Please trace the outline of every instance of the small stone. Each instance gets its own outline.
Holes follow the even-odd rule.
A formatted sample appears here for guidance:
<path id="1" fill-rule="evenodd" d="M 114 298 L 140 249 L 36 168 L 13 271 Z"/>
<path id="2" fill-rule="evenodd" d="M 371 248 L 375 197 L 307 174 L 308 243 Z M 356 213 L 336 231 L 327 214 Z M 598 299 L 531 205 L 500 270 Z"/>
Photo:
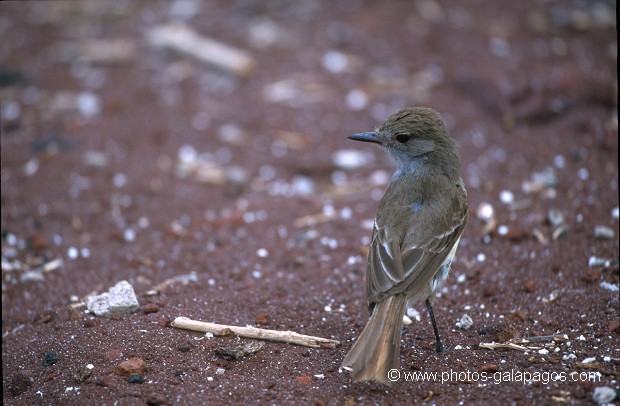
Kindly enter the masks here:
<path id="1" fill-rule="evenodd" d="M 191 343 L 187 342 L 187 343 L 180 344 L 177 348 L 180 352 L 189 352 L 191 349 Z"/>
<path id="2" fill-rule="evenodd" d="M 614 292 L 618 292 L 620 291 L 620 287 L 618 284 L 614 284 L 604 281 L 600 283 L 600 287 L 606 290 L 608 290 Z"/>
<path id="3" fill-rule="evenodd" d="M 463 315 L 460 320 L 456 323 L 456 327 L 460 328 L 461 329 L 468 330 L 473 325 L 473 321 L 470 316 L 466 315 Z"/>
<path id="4" fill-rule="evenodd" d="M 335 152 L 332 156 L 332 161 L 335 166 L 342 169 L 357 169 L 362 167 L 367 166 L 373 161 L 373 155 L 369 153 L 351 149 L 343 149 Z"/>
<path id="5" fill-rule="evenodd" d="M 119 314 L 132 313 L 138 310 L 139 304 L 132 285 L 125 281 L 120 281 L 107 292 L 94 296 L 89 297 L 86 304 L 88 310 L 98 316 L 108 317 L 112 314 Z"/>
<path id="6" fill-rule="evenodd" d="M 536 288 L 536 281 L 533 279 L 529 279 L 523 283 L 523 288 L 526 292 L 531 293 L 535 292 Z"/>
<path id="7" fill-rule="evenodd" d="M 410 319 L 418 321 L 421 321 L 421 315 L 419 311 L 412 307 L 408 307 L 406 311 L 406 314 Z"/>
<path id="8" fill-rule="evenodd" d="M 557 227 L 565 223 L 565 217 L 563 213 L 559 210 L 555 209 L 550 209 L 547 213 L 547 219 L 548 223 L 552 226 Z"/>
<path id="9" fill-rule="evenodd" d="M 268 314 L 264 313 L 258 313 L 255 318 L 255 322 L 257 326 L 265 326 L 269 324 L 270 320 L 270 318 Z"/>
<path id="10" fill-rule="evenodd" d="M 107 317 L 111 314 L 108 296 L 108 292 L 98 295 L 87 297 L 86 304 L 88 311 L 98 316 Z"/>
<path id="11" fill-rule="evenodd" d="M 588 260 L 588 266 L 590 267 L 594 267 L 601 266 L 608 267 L 612 264 L 613 260 L 605 258 L 600 258 L 595 256 L 591 256 Z"/>
<path id="12" fill-rule="evenodd" d="M 57 363 L 59 360 L 58 354 L 53 351 L 51 351 L 46 353 L 42 362 L 43 367 L 47 367 Z"/>
<path id="13" fill-rule="evenodd" d="M 133 374 L 129 376 L 127 380 L 128 383 L 135 383 L 140 384 L 144 383 L 144 379 L 142 375 L 138 374 Z"/>
<path id="14" fill-rule="evenodd" d="M 614 238 L 615 234 L 614 230 L 611 228 L 606 226 L 598 225 L 594 227 L 594 237 L 599 240 L 610 240 Z"/>
<path id="15" fill-rule="evenodd" d="M 617 391 L 614 389 L 606 386 L 602 386 L 594 389 L 592 396 L 593 401 L 599 405 L 603 404 L 607 404 L 612 402 L 616 400 L 618 395 Z"/>
<path id="16" fill-rule="evenodd" d="M 145 314 L 156 313 L 160 310 L 160 306 L 154 303 L 150 303 L 148 304 L 147 304 L 142 307 L 142 310 Z"/>
<path id="17" fill-rule="evenodd" d="M 477 218 L 485 222 L 489 222 L 491 220 L 495 217 L 494 209 L 492 205 L 489 203 L 484 202 L 479 204 L 477 208 L 476 213 Z"/>
<path id="18" fill-rule="evenodd" d="M 125 376 L 129 376 L 133 375 L 140 374 L 146 370 L 146 365 L 145 361 L 140 358 L 134 357 L 117 365 L 114 369 L 114 372 L 118 375 Z"/>
<path id="19" fill-rule="evenodd" d="M 481 367 L 481 371 L 483 372 L 490 373 L 494 373 L 499 371 L 499 367 L 495 364 L 486 364 Z"/>
<path id="20" fill-rule="evenodd" d="M 609 332 L 613 332 L 620 333 L 620 320 L 616 319 L 611 321 L 610 321 L 608 325 L 608 330 Z"/>
<path id="21" fill-rule="evenodd" d="M 514 202 L 514 197 L 515 199 L 513 192 L 512 192 L 508 190 L 502 190 L 499 195 L 500 201 L 505 204 L 510 204 Z"/>

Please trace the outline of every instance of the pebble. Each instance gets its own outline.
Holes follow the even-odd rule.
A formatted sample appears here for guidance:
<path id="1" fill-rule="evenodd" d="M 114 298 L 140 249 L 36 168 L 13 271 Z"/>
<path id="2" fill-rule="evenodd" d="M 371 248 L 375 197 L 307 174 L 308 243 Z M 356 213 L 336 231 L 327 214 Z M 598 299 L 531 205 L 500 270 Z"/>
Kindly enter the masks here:
<path id="1" fill-rule="evenodd" d="M 495 215 L 493 206 L 489 203 L 483 202 L 479 204 L 477 208 L 476 213 L 477 218 L 486 222 L 487 222 L 493 219 Z"/>
<path id="2" fill-rule="evenodd" d="M 53 351 L 50 351 L 45 354 L 42 364 L 45 368 L 46 367 L 56 364 L 59 360 L 59 358 L 57 353 Z"/>
<path id="3" fill-rule="evenodd" d="M 499 371 L 499 367 L 495 364 L 486 364 L 481 367 L 481 371 L 484 372 L 490 373 L 494 373 Z"/>
<path id="4" fill-rule="evenodd" d="M 87 297 L 86 304 L 88 310 L 98 316 L 108 317 L 113 314 L 123 314 L 132 313 L 138 310 L 139 304 L 132 285 L 125 281 L 120 281 L 106 292 L 99 295 Z"/>
<path id="5" fill-rule="evenodd" d="M 601 240 L 609 240 L 613 239 L 615 235 L 615 231 L 611 228 L 606 226 L 598 225 L 594 227 L 594 235 L 596 239 Z"/>
<path id="6" fill-rule="evenodd" d="M 550 209 L 547 213 L 547 220 L 549 224 L 555 227 L 562 225 L 565 221 L 565 217 L 563 213 L 559 210 L 555 209 Z"/>
<path id="7" fill-rule="evenodd" d="M 21 274 L 20 274 L 19 278 L 20 282 L 29 282 L 33 281 L 40 282 L 45 280 L 45 278 L 42 271 L 40 270 L 30 270 L 32 271 L 27 271 Z"/>
<path id="8" fill-rule="evenodd" d="M 411 319 L 413 319 L 417 321 L 421 321 L 421 316 L 420 312 L 415 309 L 411 307 L 408 307 L 406 311 L 406 316 L 407 316 Z"/>
<path id="9" fill-rule="evenodd" d="M 605 258 L 600 258 L 595 256 L 591 256 L 588 260 L 588 266 L 590 267 L 603 266 L 608 267 L 612 264 L 613 260 Z"/>
<path id="10" fill-rule="evenodd" d="M 620 290 L 619 285 L 610 283 L 605 281 L 604 281 L 600 283 L 600 287 L 606 290 L 612 291 L 613 292 L 617 292 Z"/>
<path id="11" fill-rule="evenodd" d="M 143 312 L 146 314 L 155 313 L 159 311 L 160 309 L 159 305 L 158 305 L 154 303 L 149 303 L 142 307 Z"/>
<path id="12" fill-rule="evenodd" d="M 461 329 L 468 330 L 473 325 L 473 321 L 470 316 L 466 315 L 463 315 L 460 320 L 456 323 L 456 327 Z"/>
<path id="13" fill-rule="evenodd" d="M 134 375 L 130 375 L 127 380 L 128 383 L 135 383 L 140 384 L 144 383 L 144 378 L 142 375 L 138 374 L 132 374 Z"/>
<path id="14" fill-rule="evenodd" d="M 507 190 L 502 190 L 499 195 L 500 201 L 505 204 L 510 204 L 514 202 L 514 195 L 511 191 Z"/>
<path id="15" fill-rule="evenodd" d="M 593 401 L 599 405 L 603 404 L 607 404 L 612 402 L 617 399 L 618 393 L 615 389 L 605 386 L 596 387 L 593 392 L 592 397 Z"/>
<path id="16" fill-rule="evenodd" d="M 352 149 L 342 149 L 337 151 L 332 154 L 332 163 L 337 167 L 343 169 L 347 169 L 351 170 L 360 168 L 369 165 L 373 160 L 373 155 L 367 152 L 364 152 Z"/>
<path id="17" fill-rule="evenodd" d="M 124 361 L 119 364 L 115 366 L 114 371 L 115 374 L 123 376 L 130 376 L 143 373 L 146 369 L 146 364 L 144 360 L 137 357 L 135 357 L 128 360 Z"/>

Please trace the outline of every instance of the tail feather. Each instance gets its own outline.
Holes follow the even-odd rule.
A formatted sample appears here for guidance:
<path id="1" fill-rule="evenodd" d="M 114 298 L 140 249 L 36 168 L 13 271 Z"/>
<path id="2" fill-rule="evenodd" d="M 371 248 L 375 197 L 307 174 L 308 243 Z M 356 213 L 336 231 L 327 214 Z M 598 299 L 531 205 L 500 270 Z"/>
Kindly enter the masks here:
<path id="1" fill-rule="evenodd" d="M 400 367 L 400 342 L 402 321 L 408 299 L 404 293 L 387 297 L 381 302 L 376 304 L 368 322 L 361 334 L 342 362 L 342 368 L 348 370 L 355 381 L 373 380 L 384 383 L 389 383 L 388 376 L 388 370 Z"/>

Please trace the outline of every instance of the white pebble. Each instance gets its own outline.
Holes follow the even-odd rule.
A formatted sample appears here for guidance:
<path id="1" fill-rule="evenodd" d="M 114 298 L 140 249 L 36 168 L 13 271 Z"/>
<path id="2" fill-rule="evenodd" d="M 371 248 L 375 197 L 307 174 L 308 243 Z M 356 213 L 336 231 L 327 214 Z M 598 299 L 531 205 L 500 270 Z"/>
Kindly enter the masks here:
<path id="1" fill-rule="evenodd" d="M 406 313 L 406 314 L 410 319 L 414 319 L 417 321 L 421 321 L 421 316 L 420 312 L 415 309 L 411 307 L 408 307 Z"/>
<path id="2" fill-rule="evenodd" d="M 488 203 L 482 202 L 484 203 L 480 203 L 477 209 L 476 214 L 478 218 L 486 222 L 487 222 L 494 218 L 494 209 L 492 205 Z"/>
<path id="3" fill-rule="evenodd" d="M 79 250 L 75 247 L 69 247 L 67 251 L 67 255 L 69 258 L 70 259 L 74 260 L 78 258 L 79 254 Z"/>
<path id="4" fill-rule="evenodd" d="M 584 168 L 580 168 L 582 169 L 579 169 L 577 174 L 579 178 L 580 179 L 584 181 L 589 179 L 589 173 L 588 169 Z"/>
<path id="5" fill-rule="evenodd" d="M 593 392 L 592 397 L 593 401 L 600 405 L 605 404 L 609 404 L 615 400 L 617 396 L 617 391 L 611 387 L 604 386 L 600 387 L 596 387 Z"/>
<path id="6" fill-rule="evenodd" d="M 337 151 L 332 154 L 332 161 L 334 165 L 340 168 L 345 169 L 357 169 L 361 167 L 366 166 L 373 161 L 373 155 L 367 152 L 351 149 L 343 149 Z"/>
<path id="7" fill-rule="evenodd" d="M 470 316 L 466 315 L 463 315 L 460 320 L 456 323 L 456 327 L 462 329 L 467 330 L 473 325 L 473 321 Z"/>
<path id="8" fill-rule="evenodd" d="M 541 349 L 537 352 L 542 355 L 546 355 L 550 353 L 549 352 L 548 350 L 543 348 L 544 349 Z"/>
<path id="9" fill-rule="evenodd" d="M 367 93 L 360 89 L 353 89 L 347 93 L 345 101 L 347 106 L 350 110 L 356 111 L 364 109 L 368 104 L 369 99 Z"/>
<path id="10" fill-rule="evenodd" d="M 589 357 L 587 358 L 586 358 L 581 362 L 585 364 L 588 363 L 592 363 L 596 361 L 596 358 L 594 357 Z"/>
<path id="11" fill-rule="evenodd" d="M 39 167 L 39 162 L 37 158 L 31 158 L 23 167 L 23 171 L 24 175 L 28 176 L 32 176 L 33 175 L 38 171 Z"/>
<path id="12" fill-rule="evenodd" d="M 136 238 L 136 231 L 131 228 L 126 228 L 123 233 L 123 237 L 126 242 L 131 242 L 135 240 Z"/>
<path id="13" fill-rule="evenodd" d="M 81 247 L 80 252 L 81 257 L 85 258 L 89 258 L 91 254 L 91 253 L 90 249 L 86 248 L 82 248 Z"/>
<path id="14" fill-rule="evenodd" d="M 477 253 L 476 260 L 479 262 L 484 262 L 486 259 L 486 255 L 483 253 L 479 253 L 478 255 Z"/>
<path id="15" fill-rule="evenodd" d="M 613 291 L 611 292 L 616 292 L 620 291 L 620 289 L 619 285 L 610 283 L 605 281 L 604 281 L 600 283 L 600 287 L 606 290 Z"/>
<path id="16" fill-rule="evenodd" d="M 258 257 L 264 258 L 268 256 L 269 254 L 268 250 L 264 248 L 259 248 L 256 253 Z"/>
<path id="17" fill-rule="evenodd" d="M 501 190 L 499 197 L 501 202 L 505 204 L 510 204 L 514 202 L 514 193 L 508 190 L 503 190 L 502 192 Z"/>
<path id="18" fill-rule="evenodd" d="M 127 185 L 128 180 L 126 175 L 122 173 L 118 173 L 114 175 L 113 180 L 113 185 L 118 188 L 121 188 Z"/>
<path id="19" fill-rule="evenodd" d="M 348 57 L 344 54 L 338 51 L 330 50 L 324 54 L 322 60 L 322 64 L 323 68 L 330 72 L 335 73 L 340 73 L 344 72 L 348 69 L 349 65 Z"/>

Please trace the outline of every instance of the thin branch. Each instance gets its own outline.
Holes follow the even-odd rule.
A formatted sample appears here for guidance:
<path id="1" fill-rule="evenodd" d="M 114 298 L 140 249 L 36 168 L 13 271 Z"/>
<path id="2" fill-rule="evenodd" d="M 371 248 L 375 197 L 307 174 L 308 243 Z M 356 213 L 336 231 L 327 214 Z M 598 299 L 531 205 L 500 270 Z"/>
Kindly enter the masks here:
<path id="1" fill-rule="evenodd" d="M 288 343 L 298 345 L 317 348 L 336 348 L 340 343 L 339 341 L 318 337 L 299 334 L 292 331 L 283 331 L 262 329 L 253 327 L 247 327 L 224 325 L 193 320 L 186 317 L 177 317 L 170 325 L 176 328 L 206 333 L 211 333 L 218 336 L 235 335 L 241 337 Z"/>

